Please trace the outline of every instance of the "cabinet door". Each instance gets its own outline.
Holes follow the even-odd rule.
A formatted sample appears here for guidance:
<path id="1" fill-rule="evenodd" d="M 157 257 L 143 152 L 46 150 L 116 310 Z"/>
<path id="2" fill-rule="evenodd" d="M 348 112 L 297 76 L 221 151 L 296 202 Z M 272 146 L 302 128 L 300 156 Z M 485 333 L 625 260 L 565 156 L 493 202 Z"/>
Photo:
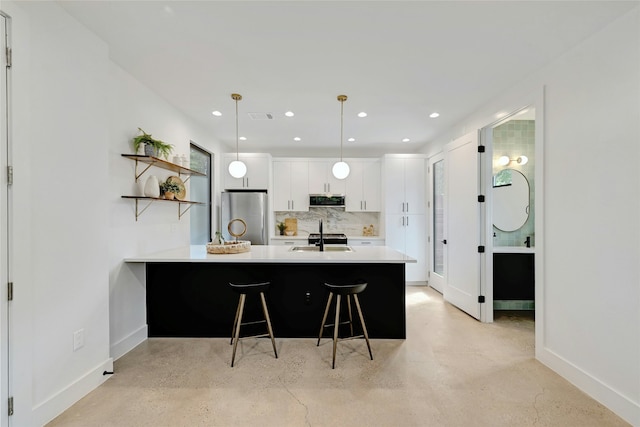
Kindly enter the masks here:
<path id="1" fill-rule="evenodd" d="M 363 183 L 364 170 L 365 164 L 362 162 L 349 162 L 350 170 L 350 174 L 345 180 L 345 210 L 356 212 L 365 210 L 364 206 Z"/>
<path id="2" fill-rule="evenodd" d="M 425 212 L 426 185 L 425 180 L 425 159 L 405 159 L 405 192 L 406 212 L 413 214 L 424 214 Z"/>
<path id="3" fill-rule="evenodd" d="M 291 209 L 291 174 L 292 166 L 291 162 L 285 162 L 275 161 L 273 164 L 273 178 L 274 182 L 273 189 L 273 209 L 276 211 L 287 211 Z"/>
<path id="4" fill-rule="evenodd" d="M 235 178 L 230 175 L 228 171 L 229 164 L 236 159 L 236 153 L 225 153 L 224 160 L 223 180 L 225 189 L 249 189 L 264 190 L 268 189 L 269 179 L 269 167 L 270 161 L 268 155 L 260 154 L 240 153 L 239 159 L 244 162 L 247 167 L 247 174 L 241 178 Z"/>
<path id="5" fill-rule="evenodd" d="M 321 194 L 329 192 L 327 188 L 327 169 L 326 162 L 318 161 L 308 161 L 308 180 L 309 194 Z"/>
<path id="6" fill-rule="evenodd" d="M 426 231 L 427 227 L 426 222 L 426 215 L 415 215 L 411 214 L 405 216 L 405 254 L 417 260 L 417 263 L 406 263 L 406 281 L 426 281 L 428 268 L 427 261 L 427 246 Z"/>
<path id="7" fill-rule="evenodd" d="M 291 204 L 291 210 L 296 211 L 309 211 L 309 163 L 306 161 L 295 161 L 291 163 L 290 186 L 291 190 L 290 194 Z"/>
<path id="8" fill-rule="evenodd" d="M 331 161 L 326 163 L 327 183 L 328 183 L 329 193 L 336 194 L 345 194 L 346 190 L 346 181 L 348 177 L 341 180 L 334 177 L 332 171 L 333 165 L 339 160 L 334 160 L 336 161 Z M 351 167 L 350 163 L 347 164 Z"/>
<path id="9" fill-rule="evenodd" d="M 405 224 L 406 220 L 405 215 L 393 214 L 386 216 L 385 227 L 385 244 L 390 247 L 405 254 Z"/>
<path id="10" fill-rule="evenodd" d="M 244 178 L 235 178 L 230 175 L 228 171 L 228 167 L 231 162 L 236 160 L 236 154 L 229 153 L 224 155 L 223 170 L 222 172 L 223 176 L 224 189 L 244 189 Z"/>
<path id="11" fill-rule="evenodd" d="M 404 189 L 405 182 L 404 173 L 404 163 L 405 159 L 401 158 L 387 158 L 384 165 L 385 187 L 385 204 L 386 212 L 390 214 L 404 214 L 404 202 L 405 204 Z"/>
<path id="12" fill-rule="evenodd" d="M 377 212 L 381 210 L 381 167 L 380 162 L 368 162 L 363 164 L 362 183 L 362 191 L 364 203 L 364 210 L 369 211 Z"/>
<path id="13" fill-rule="evenodd" d="M 242 158 L 241 154 L 241 159 L 247 164 L 247 174 L 245 177 L 245 189 L 267 190 L 269 182 L 269 158 L 266 156 L 259 156 Z"/>

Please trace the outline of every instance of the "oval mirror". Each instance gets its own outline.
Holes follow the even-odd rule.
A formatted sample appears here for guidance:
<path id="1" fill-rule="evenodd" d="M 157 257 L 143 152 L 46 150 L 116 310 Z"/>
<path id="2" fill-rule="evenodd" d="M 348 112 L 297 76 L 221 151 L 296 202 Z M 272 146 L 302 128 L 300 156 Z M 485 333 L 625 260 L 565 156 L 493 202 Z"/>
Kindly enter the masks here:
<path id="1" fill-rule="evenodd" d="M 522 227 L 527 221 L 529 214 L 529 184 L 526 178 L 521 172 L 511 169 L 505 169 L 493 176 L 493 225 L 501 231 L 515 231 Z"/>

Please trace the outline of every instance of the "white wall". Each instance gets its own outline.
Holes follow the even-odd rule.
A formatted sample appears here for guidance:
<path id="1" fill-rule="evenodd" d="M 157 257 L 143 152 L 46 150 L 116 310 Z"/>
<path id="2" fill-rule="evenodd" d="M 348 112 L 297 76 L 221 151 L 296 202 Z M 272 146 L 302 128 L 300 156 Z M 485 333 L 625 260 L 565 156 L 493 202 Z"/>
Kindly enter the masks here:
<path id="1" fill-rule="evenodd" d="M 536 357 L 635 426 L 640 424 L 640 238 L 640 173 L 637 165 L 640 161 L 640 14 L 637 8 L 594 35 L 516 87 L 501 95 L 425 149 L 425 154 L 434 154 L 448 141 L 471 130 L 480 128 L 496 120 L 495 113 L 515 110 L 532 102 L 542 103 L 541 91 L 544 86 L 544 103 L 543 107 L 544 145 L 540 171 L 544 179 L 536 172 L 537 193 L 544 207 L 536 231 Z"/>
<path id="2" fill-rule="evenodd" d="M 134 201 L 121 199 L 121 195 L 134 193 L 134 162 L 123 158 L 119 154 L 132 152 L 131 140 L 139 126 L 161 139 L 176 145 L 177 152 L 188 153 L 190 139 L 213 152 L 215 157 L 214 170 L 218 170 L 219 145 L 176 110 L 109 60 L 107 45 L 75 21 L 53 2 L 5 2 L 1 9 L 12 17 L 14 64 L 12 70 L 13 107 L 14 225 L 13 275 L 15 284 L 15 299 L 11 307 L 13 337 L 11 343 L 14 407 L 13 425 L 35 426 L 44 424 L 108 378 L 102 371 L 113 369 L 113 361 L 146 338 L 145 292 L 140 268 L 130 268 L 121 261 L 127 256 L 189 244 L 189 213 L 178 222 L 176 205 L 156 203 L 135 222 Z M 73 332 L 84 328 L 85 342 L 83 349 L 73 352 Z M 164 178 L 168 173 L 155 168 L 152 173 Z"/>

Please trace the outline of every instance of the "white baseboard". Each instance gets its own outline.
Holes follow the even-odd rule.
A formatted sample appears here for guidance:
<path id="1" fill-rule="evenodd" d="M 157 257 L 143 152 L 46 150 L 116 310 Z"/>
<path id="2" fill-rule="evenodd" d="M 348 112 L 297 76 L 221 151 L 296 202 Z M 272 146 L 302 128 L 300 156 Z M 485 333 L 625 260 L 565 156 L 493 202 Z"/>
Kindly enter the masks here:
<path id="1" fill-rule="evenodd" d="M 130 351 L 148 338 L 148 326 L 145 324 L 138 329 L 119 341 L 111 345 L 110 350 L 111 356 L 114 361 L 118 359 Z"/>
<path id="2" fill-rule="evenodd" d="M 52 420 L 111 377 L 111 375 L 104 375 L 105 371 L 113 372 L 113 359 L 109 358 L 66 387 L 33 408 L 33 415 L 34 425 L 44 425 Z"/>
<path id="3" fill-rule="evenodd" d="M 542 363 L 570 382 L 582 391 L 606 407 L 629 423 L 634 426 L 640 426 L 640 402 L 634 402 L 629 398 L 623 395 L 598 379 L 594 377 L 557 354 L 545 348 L 536 348 L 536 358 Z"/>

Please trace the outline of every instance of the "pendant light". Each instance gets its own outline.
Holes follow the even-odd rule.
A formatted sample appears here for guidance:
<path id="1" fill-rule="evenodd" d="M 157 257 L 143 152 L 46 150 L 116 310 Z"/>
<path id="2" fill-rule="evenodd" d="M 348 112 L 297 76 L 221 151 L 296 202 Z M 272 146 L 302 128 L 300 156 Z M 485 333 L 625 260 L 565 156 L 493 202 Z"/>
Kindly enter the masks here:
<path id="1" fill-rule="evenodd" d="M 232 161 L 229 165 L 228 170 L 231 176 L 235 178 L 241 178 L 245 176 L 247 171 L 247 167 L 243 162 L 239 160 L 239 153 L 238 146 L 239 142 L 238 125 L 238 101 L 243 99 L 240 94 L 232 93 L 231 98 L 235 101 L 236 107 L 236 114 L 235 112 L 236 120 L 236 160 Z"/>
<path id="2" fill-rule="evenodd" d="M 347 95 L 338 95 L 337 99 L 341 104 L 341 112 L 340 145 L 340 161 L 335 163 L 332 168 L 332 172 L 334 177 L 341 180 L 347 178 L 350 172 L 350 169 L 347 163 L 343 161 L 342 153 L 343 143 L 343 107 L 344 103 L 347 99 Z"/>

